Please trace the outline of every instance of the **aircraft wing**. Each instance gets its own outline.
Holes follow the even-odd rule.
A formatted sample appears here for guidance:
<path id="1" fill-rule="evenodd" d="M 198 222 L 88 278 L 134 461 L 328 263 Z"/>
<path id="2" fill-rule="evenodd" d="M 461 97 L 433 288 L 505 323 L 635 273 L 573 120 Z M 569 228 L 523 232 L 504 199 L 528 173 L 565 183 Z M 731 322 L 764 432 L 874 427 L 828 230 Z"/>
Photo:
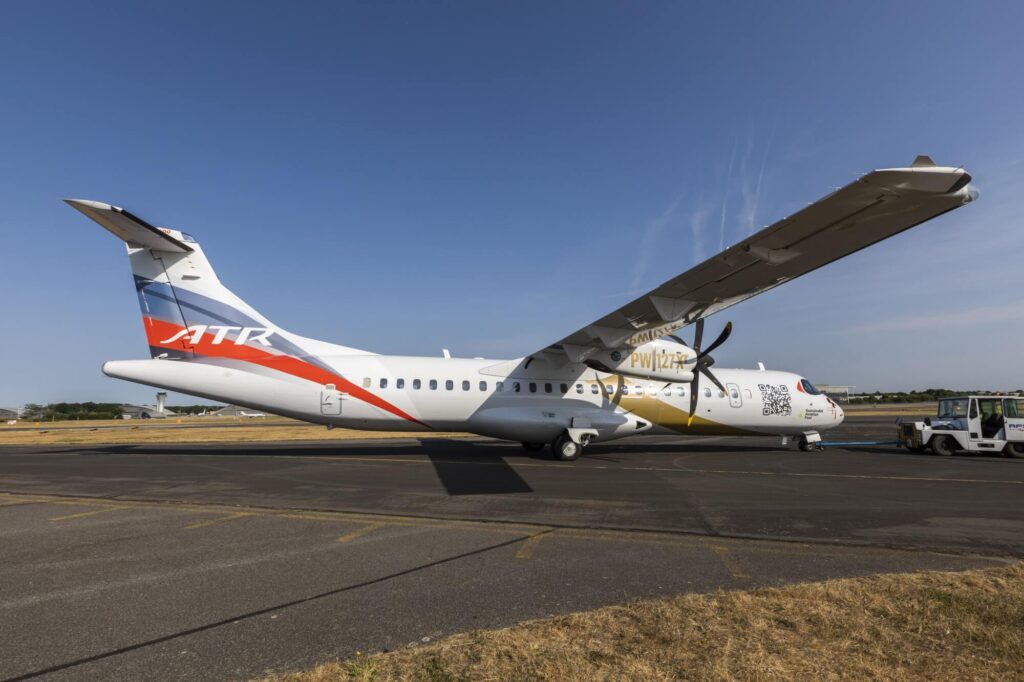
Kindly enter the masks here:
<path id="1" fill-rule="evenodd" d="M 927 157 L 919 156 L 911 167 L 875 170 L 725 250 L 530 357 L 564 355 L 560 361 L 580 362 L 597 351 L 638 345 L 668 335 L 685 326 L 972 201 L 978 195 L 969 185 L 971 176 L 961 168 L 938 167 Z"/>
<path id="2" fill-rule="evenodd" d="M 131 247 L 142 247 L 158 251 L 184 253 L 194 251 L 190 246 L 162 230 L 121 208 L 96 201 L 76 199 L 64 199 L 67 203 L 93 220 L 124 241 Z"/>

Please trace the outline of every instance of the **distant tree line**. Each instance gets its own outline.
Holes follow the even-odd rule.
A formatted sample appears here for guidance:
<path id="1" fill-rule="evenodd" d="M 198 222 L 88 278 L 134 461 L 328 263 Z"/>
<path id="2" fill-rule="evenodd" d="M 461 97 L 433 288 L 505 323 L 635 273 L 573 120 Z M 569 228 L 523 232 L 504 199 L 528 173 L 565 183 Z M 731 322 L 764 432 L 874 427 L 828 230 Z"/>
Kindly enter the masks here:
<path id="1" fill-rule="evenodd" d="M 95 420 L 120 419 L 123 413 L 121 403 L 105 403 L 87 402 L 73 403 L 62 402 L 43 405 L 37 404 L 25 404 L 22 413 L 22 419 L 36 421 Z M 190 415 L 199 414 L 205 410 L 212 412 L 224 406 L 212 405 L 174 405 L 165 408 L 177 414 Z"/>
<path id="2" fill-rule="evenodd" d="M 849 404 L 881 404 L 904 403 L 933 402 L 943 398 L 970 395 L 992 395 L 996 392 L 983 390 L 963 390 L 957 391 L 946 389 L 930 388 L 923 391 L 893 392 L 884 393 L 880 391 L 870 394 L 850 395 Z M 1024 388 L 1011 392 L 1003 392 L 1002 395 L 1024 395 Z"/>

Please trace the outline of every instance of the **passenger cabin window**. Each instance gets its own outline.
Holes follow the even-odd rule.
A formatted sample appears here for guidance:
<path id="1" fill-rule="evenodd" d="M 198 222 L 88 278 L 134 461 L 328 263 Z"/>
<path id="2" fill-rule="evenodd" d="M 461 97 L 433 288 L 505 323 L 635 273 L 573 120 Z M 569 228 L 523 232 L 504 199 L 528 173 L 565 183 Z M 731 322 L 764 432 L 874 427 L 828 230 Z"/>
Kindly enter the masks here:
<path id="1" fill-rule="evenodd" d="M 451 391 L 449 390 L 453 390 L 454 386 L 454 382 L 450 379 L 445 381 L 445 389 Z"/>
<path id="2" fill-rule="evenodd" d="M 480 381 L 479 384 L 479 389 L 482 393 L 483 392 L 487 391 L 488 386 L 486 381 Z"/>
<path id="3" fill-rule="evenodd" d="M 733 399 L 739 399 L 739 392 L 738 390 L 734 388 L 730 388 L 730 397 Z"/>
<path id="4" fill-rule="evenodd" d="M 467 379 L 462 382 L 462 388 L 465 392 L 470 390 L 470 383 Z"/>
<path id="5" fill-rule="evenodd" d="M 568 385 L 565 383 L 561 383 L 560 386 L 560 391 L 563 395 L 564 394 L 568 392 Z"/>
<path id="6" fill-rule="evenodd" d="M 671 388 L 670 386 L 666 386 L 663 391 L 664 396 L 671 396 L 672 392 Z"/>
<path id="7" fill-rule="evenodd" d="M 372 379 L 366 376 L 363 380 L 363 387 L 368 388 L 370 388 L 372 384 Z"/>
<path id="8" fill-rule="evenodd" d="M 496 391 L 499 392 L 503 392 L 504 388 L 504 382 L 500 381 L 496 382 Z"/>
<path id="9" fill-rule="evenodd" d="M 685 387 L 681 385 L 677 387 L 676 392 L 679 397 L 684 397 L 685 395 Z"/>
<path id="10" fill-rule="evenodd" d="M 386 389 L 388 384 L 388 380 L 385 378 L 381 378 L 379 384 L 380 388 L 382 389 Z"/>
<path id="11" fill-rule="evenodd" d="M 614 388 L 610 383 L 609 385 L 605 385 L 606 394 L 611 395 L 614 393 Z"/>
<path id="12" fill-rule="evenodd" d="M 577 394 L 582 394 L 584 391 L 583 385 L 577 382 L 576 386 L 576 390 Z"/>
<path id="13" fill-rule="evenodd" d="M 592 394 L 598 394 L 599 392 L 598 384 L 594 383 L 591 387 L 592 391 L 591 389 Z"/>
<path id="14" fill-rule="evenodd" d="M 552 391 L 552 384 L 550 383 L 545 383 L 544 385 L 545 393 L 551 393 Z"/>
<path id="15" fill-rule="evenodd" d="M 521 389 L 520 384 L 519 382 L 514 382 L 513 385 L 513 391 L 518 393 Z"/>
<path id="16" fill-rule="evenodd" d="M 405 385 L 405 381 L 404 378 L 400 378 L 396 380 L 396 388 L 399 389 L 404 389 Z"/>
<path id="17" fill-rule="evenodd" d="M 622 386 L 621 391 L 623 396 L 624 395 L 628 395 L 629 393 L 629 387 L 627 386 Z"/>
<path id="18" fill-rule="evenodd" d="M 705 388 L 704 393 L 705 397 L 709 398 L 712 397 L 712 392 L 710 388 Z"/>
<path id="19" fill-rule="evenodd" d="M 437 380 L 433 379 L 432 378 L 429 382 L 429 386 L 430 390 L 437 390 L 438 385 Z"/>
<path id="20" fill-rule="evenodd" d="M 421 380 L 419 379 L 414 379 L 412 385 L 413 389 L 416 390 L 420 390 L 421 388 Z"/>
<path id="21" fill-rule="evenodd" d="M 718 397 L 721 398 L 725 397 L 725 393 L 723 391 L 719 390 L 717 392 Z"/>
<path id="22" fill-rule="evenodd" d="M 532 393 L 536 393 L 537 389 L 536 383 L 530 381 L 529 386 L 529 391 Z"/>

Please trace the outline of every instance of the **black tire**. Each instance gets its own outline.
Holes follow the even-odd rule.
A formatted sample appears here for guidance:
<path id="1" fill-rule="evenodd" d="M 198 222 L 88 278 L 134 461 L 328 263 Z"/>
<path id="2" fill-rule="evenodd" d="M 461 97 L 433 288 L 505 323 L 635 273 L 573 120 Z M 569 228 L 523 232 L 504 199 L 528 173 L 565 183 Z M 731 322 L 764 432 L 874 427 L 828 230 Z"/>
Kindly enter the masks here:
<path id="1" fill-rule="evenodd" d="M 958 444 L 951 436 L 945 435 L 940 435 L 932 437 L 931 444 L 931 448 L 934 454 L 941 456 L 950 456 L 956 453 L 958 449 Z"/>
<path id="2" fill-rule="evenodd" d="M 1024 458 L 1024 443 L 1016 442 L 1006 443 L 1003 452 L 1004 455 L 1011 458 Z"/>
<path id="3" fill-rule="evenodd" d="M 536 452 L 541 450 L 545 447 L 545 443 L 523 442 L 521 444 L 524 449 L 531 452 Z"/>
<path id="4" fill-rule="evenodd" d="M 811 452 L 815 450 L 815 445 L 809 441 L 806 436 L 801 435 L 798 439 L 797 442 L 799 449 L 804 452 Z"/>
<path id="5" fill-rule="evenodd" d="M 562 461 L 574 461 L 579 458 L 583 448 L 580 444 L 574 442 L 567 434 L 563 434 L 552 443 L 552 448 L 555 459 Z"/>

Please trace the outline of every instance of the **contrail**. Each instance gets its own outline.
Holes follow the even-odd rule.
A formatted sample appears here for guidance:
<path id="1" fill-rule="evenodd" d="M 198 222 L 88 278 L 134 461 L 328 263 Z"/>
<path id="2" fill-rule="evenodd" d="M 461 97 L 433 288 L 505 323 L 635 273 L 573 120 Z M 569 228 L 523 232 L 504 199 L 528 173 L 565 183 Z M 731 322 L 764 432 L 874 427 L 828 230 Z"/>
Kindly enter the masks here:
<path id="1" fill-rule="evenodd" d="M 738 141 L 738 137 L 734 139 L 734 143 L 728 166 L 725 195 L 723 200 L 720 223 L 720 244 L 719 251 L 724 250 L 724 228 L 727 211 L 728 200 L 731 188 L 731 183 L 732 171 L 736 154 Z"/>

